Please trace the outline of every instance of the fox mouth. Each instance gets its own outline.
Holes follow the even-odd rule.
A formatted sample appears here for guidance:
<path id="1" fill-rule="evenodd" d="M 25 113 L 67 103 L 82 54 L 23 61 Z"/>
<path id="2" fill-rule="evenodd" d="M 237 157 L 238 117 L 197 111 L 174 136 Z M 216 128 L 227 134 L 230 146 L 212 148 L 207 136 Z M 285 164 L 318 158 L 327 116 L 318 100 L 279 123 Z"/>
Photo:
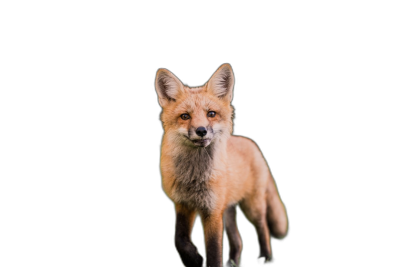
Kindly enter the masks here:
<path id="1" fill-rule="evenodd" d="M 186 138 L 191 141 L 191 143 L 198 147 L 205 147 L 209 145 L 211 141 L 211 140 L 207 138 L 208 139 L 195 139 L 193 140 L 189 138 Z"/>

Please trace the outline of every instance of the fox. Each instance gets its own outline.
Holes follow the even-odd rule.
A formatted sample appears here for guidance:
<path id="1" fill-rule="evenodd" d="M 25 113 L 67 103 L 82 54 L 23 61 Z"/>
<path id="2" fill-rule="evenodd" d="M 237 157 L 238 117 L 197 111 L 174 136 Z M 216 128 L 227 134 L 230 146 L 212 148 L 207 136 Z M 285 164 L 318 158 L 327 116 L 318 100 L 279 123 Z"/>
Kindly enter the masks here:
<path id="1" fill-rule="evenodd" d="M 257 233 L 260 250 L 259 258 L 264 257 L 266 262 L 272 260 L 271 237 L 282 239 L 288 234 L 288 220 L 286 208 L 281 199 L 276 184 L 266 160 L 255 142 L 245 137 L 233 135 L 233 124 L 234 110 L 232 103 L 235 78 L 231 65 L 227 63 L 220 66 L 203 86 L 193 87 L 184 84 L 170 71 L 164 68 L 158 69 L 155 80 L 155 88 L 162 111 L 160 117 L 164 131 L 161 147 L 160 167 L 162 179 L 162 188 L 175 207 L 175 246 L 185 267 L 202 267 L 203 259 L 191 239 L 191 233 L 196 216 L 200 216 L 204 232 L 207 267 L 221 267 L 223 263 L 222 254 L 223 233 L 225 228 L 229 243 L 229 255 L 228 266 L 239 266 L 242 249 L 242 239 L 237 227 L 236 216 L 236 207 L 239 206 L 245 216 L 254 226 Z"/>

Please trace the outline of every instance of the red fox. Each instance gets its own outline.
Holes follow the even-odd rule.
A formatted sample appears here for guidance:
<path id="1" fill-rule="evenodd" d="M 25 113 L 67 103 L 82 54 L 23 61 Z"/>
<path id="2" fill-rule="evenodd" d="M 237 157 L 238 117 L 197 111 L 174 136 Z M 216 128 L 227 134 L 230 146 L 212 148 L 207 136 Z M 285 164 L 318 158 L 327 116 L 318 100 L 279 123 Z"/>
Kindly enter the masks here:
<path id="1" fill-rule="evenodd" d="M 260 257 L 265 257 L 265 261 L 271 260 L 272 255 L 270 237 L 281 238 L 286 237 L 288 230 L 288 221 L 286 209 L 280 197 L 273 177 L 266 161 L 257 145 L 251 139 L 232 135 L 233 121 L 233 107 L 231 103 L 233 97 L 234 75 L 230 64 L 222 64 L 205 85 L 198 87 L 190 87 L 182 83 L 176 76 L 166 69 L 159 69 L 156 75 L 155 86 L 159 103 L 162 108 L 161 119 L 164 130 L 161 149 L 161 170 L 163 190 L 175 205 L 176 214 L 175 245 L 184 265 L 190 267 L 201 267 L 204 260 L 191 240 L 191 232 L 196 215 L 200 215 L 204 230 L 206 249 L 206 267 L 222 267 L 222 244 L 224 223 L 230 246 L 228 263 L 239 264 L 242 247 L 242 242 L 236 223 L 236 205 L 239 205 L 246 217 L 256 227 L 260 249 Z"/>

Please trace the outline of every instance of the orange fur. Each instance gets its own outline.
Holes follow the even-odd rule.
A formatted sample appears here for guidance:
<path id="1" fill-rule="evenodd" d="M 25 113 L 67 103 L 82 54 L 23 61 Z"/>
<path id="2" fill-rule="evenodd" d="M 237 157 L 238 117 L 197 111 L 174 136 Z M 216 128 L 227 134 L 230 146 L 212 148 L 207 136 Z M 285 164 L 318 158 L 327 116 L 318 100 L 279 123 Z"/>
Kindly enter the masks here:
<path id="1" fill-rule="evenodd" d="M 163 109 L 161 117 L 164 130 L 161 151 L 161 169 L 163 189 L 167 195 L 177 206 L 177 213 L 185 207 L 192 216 L 193 212 L 198 212 L 202 218 L 207 246 L 207 266 L 214 265 L 219 267 L 222 260 L 222 240 L 223 214 L 227 208 L 239 204 L 245 215 L 255 226 L 257 230 L 261 249 L 260 256 L 271 258 L 270 234 L 281 239 L 287 234 L 288 222 L 285 208 L 279 196 L 275 182 L 268 166 L 258 146 L 251 139 L 232 135 L 232 126 L 233 108 L 231 104 L 234 80 L 230 64 L 223 64 L 203 87 L 191 88 L 184 85 L 171 73 L 165 69 L 161 69 L 157 72 L 156 81 L 156 88 L 159 98 L 159 102 Z M 211 164 L 210 174 L 206 182 L 206 186 L 209 197 L 203 206 L 196 206 L 198 202 L 184 199 L 184 194 L 177 189 L 177 161 L 176 156 L 190 150 L 201 152 L 206 149 L 204 157 L 210 156 Z M 199 146 L 194 144 L 190 133 L 199 127 L 206 127 L 215 133 L 210 140 Z M 236 246 L 237 253 L 233 252 L 231 258 L 238 264 L 241 248 L 241 242 L 234 220 L 231 224 L 233 230 L 228 232 L 229 237 Z M 180 253 L 184 263 L 195 265 L 194 261 L 190 261 L 191 253 L 185 254 L 182 249 Z M 179 117 L 183 114 L 188 114 L 191 118 L 186 120 Z M 208 117 L 208 111 L 215 111 L 215 117 Z M 212 156 L 206 150 L 208 146 L 212 146 Z"/>

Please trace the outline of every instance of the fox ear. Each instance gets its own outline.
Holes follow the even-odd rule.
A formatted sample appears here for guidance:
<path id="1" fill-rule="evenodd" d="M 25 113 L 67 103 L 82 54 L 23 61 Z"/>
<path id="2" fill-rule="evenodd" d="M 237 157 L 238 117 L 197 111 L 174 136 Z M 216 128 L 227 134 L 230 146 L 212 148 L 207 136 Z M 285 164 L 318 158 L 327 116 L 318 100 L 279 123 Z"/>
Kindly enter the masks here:
<path id="1" fill-rule="evenodd" d="M 230 102 L 232 100 L 234 83 L 234 76 L 232 68 L 230 64 L 227 63 L 220 66 L 207 83 L 207 90 L 208 90 L 218 97 L 222 99 L 224 99 Z"/>
<path id="2" fill-rule="evenodd" d="M 183 90 L 183 85 L 181 82 L 173 73 L 166 69 L 158 69 L 156 76 L 155 85 L 156 91 L 158 95 L 160 106 L 163 107 L 165 106 L 172 101 L 176 101 L 176 100 L 178 96 Z"/>

